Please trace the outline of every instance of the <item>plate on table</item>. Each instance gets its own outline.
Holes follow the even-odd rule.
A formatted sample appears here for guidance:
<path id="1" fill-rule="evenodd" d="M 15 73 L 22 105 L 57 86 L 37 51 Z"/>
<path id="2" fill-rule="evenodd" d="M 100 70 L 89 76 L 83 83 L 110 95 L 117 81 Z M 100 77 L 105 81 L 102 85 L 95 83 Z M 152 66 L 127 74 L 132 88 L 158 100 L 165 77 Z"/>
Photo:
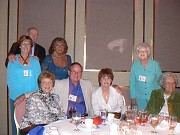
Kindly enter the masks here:
<path id="1" fill-rule="evenodd" d="M 85 124 L 82 124 L 77 127 L 81 130 L 79 131 L 95 131 L 97 126 L 94 124 L 93 124 L 91 128 L 87 128 Z"/>

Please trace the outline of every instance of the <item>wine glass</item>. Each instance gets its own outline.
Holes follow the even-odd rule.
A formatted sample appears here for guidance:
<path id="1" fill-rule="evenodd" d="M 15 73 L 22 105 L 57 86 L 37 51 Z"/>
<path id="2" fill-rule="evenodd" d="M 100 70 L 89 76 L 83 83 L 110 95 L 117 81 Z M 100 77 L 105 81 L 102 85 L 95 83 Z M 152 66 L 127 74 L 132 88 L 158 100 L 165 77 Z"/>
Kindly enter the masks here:
<path id="1" fill-rule="evenodd" d="M 76 112 L 76 108 L 72 106 L 70 107 L 69 108 L 69 118 L 72 118 L 72 114 Z"/>
<path id="2" fill-rule="evenodd" d="M 102 121 L 102 125 L 106 125 L 106 121 L 105 123 L 107 115 L 107 111 L 106 110 L 102 110 L 101 109 L 100 114 Z"/>
<path id="3" fill-rule="evenodd" d="M 157 131 L 155 129 L 159 122 L 159 116 L 156 114 L 150 114 L 149 116 L 149 120 L 150 124 L 154 129 L 154 130 L 150 132 L 152 133 L 157 133 Z"/>
<path id="4" fill-rule="evenodd" d="M 79 129 L 77 127 L 80 123 L 81 121 L 81 114 L 77 112 L 76 112 L 72 114 L 72 122 L 75 124 L 76 128 L 75 127 L 74 131 L 79 131 Z"/>
<path id="5" fill-rule="evenodd" d="M 147 121 L 147 111 L 145 110 L 140 110 L 141 124 L 141 126 L 145 126 L 145 124 Z"/>
<path id="6" fill-rule="evenodd" d="M 174 130 L 174 129 L 177 125 L 177 117 L 175 116 L 169 116 L 169 122 L 168 120 L 169 126 L 169 130 L 171 131 L 170 135 L 173 135 L 174 133 L 173 134 Z"/>
<path id="7" fill-rule="evenodd" d="M 129 129 L 131 128 L 131 127 L 134 123 L 134 114 L 132 113 L 134 113 L 132 109 L 127 109 L 126 114 L 126 115 L 125 119 L 128 125 Z"/>

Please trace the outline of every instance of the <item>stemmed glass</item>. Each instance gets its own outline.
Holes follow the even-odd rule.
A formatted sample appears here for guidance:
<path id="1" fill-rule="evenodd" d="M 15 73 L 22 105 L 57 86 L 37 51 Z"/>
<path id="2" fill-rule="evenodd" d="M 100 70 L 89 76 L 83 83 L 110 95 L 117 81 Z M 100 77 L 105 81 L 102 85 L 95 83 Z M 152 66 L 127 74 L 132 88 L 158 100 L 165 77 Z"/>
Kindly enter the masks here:
<path id="1" fill-rule="evenodd" d="M 174 133 L 173 134 L 174 130 L 174 129 L 177 125 L 177 117 L 175 116 L 169 116 L 169 122 L 168 120 L 169 126 L 169 130 L 171 130 L 171 131 L 170 135 L 173 135 Z"/>
<path id="2" fill-rule="evenodd" d="M 77 112 L 76 112 L 72 114 L 72 122 L 75 124 L 76 128 L 75 127 L 74 131 L 79 131 L 79 129 L 77 127 L 80 123 L 81 121 L 81 114 Z"/>
<path id="3" fill-rule="evenodd" d="M 147 121 L 147 111 L 145 110 L 140 110 L 141 124 L 141 126 L 145 126 L 145 124 Z"/>
<path id="4" fill-rule="evenodd" d="M 70 108 L 69 106 L 69 117 L 72 118 L 72 114 L 76 112 L 76 108 L 71 106 Z"/>
<path id="5" fill-rule="evenodd" d="M 107 115 L 107 111 L 106 110 L 102 110 L 101 109 L 100 114 L 102 121 L 102 125 L 106 125 L 106 121 L 105 123 Z"/>
<path id="6" fill-rule="evenodd" d="M 154 130 L 150 132 L 154 133 L 158 133 L 157 132 L 155 129 L 159 122 L 159 116 L 156 114 L 150 114 L 149 116 L 149 120 L 150 124 L 154 129 Z"/>
<path id="7" fill-rule="evenodd" d="M 127 107 L 126 115 L 125 119 L 128 124 L 129 130 L 134 123 L 134 114 L 132 113 L 134 113 L 132 109 L 128 109 Z"/>

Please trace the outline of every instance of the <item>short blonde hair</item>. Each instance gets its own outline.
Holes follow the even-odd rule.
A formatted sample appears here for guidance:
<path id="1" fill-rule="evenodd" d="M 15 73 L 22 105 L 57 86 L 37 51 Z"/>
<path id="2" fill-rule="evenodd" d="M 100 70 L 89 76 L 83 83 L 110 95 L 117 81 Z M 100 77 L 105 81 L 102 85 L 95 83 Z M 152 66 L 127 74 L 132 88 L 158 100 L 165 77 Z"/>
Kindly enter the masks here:
<path id="1" fill-rule="evenodd" d="M 44 71 L 46 70 L 42 71 L 38 78 L 38 85 L 40 89 L 41 87 L 41 83 L 42 79 L 46 78 L 50 79 L 53 83 L 53 88 L 55 84 L 55 76 L 52 72 L 48 71 Z"/>

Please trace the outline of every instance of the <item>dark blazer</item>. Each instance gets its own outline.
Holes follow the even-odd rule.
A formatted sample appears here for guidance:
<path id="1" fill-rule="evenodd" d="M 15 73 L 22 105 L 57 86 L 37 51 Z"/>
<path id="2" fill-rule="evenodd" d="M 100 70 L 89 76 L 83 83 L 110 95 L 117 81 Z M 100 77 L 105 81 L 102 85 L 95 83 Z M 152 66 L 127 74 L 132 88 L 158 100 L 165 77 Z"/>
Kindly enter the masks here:
<path id="1" fill-rule="evenodd" d="M 46 51 L 45 51 L 44 47 L 43 47 L 40 45 L 36 43 L 35 44 L 34 56 L 36 56 L 40 59 L 39 60 L 41 64 L 46 55 Z M 8 55 L 12 54 L 16 54 L 14 55 L 19 54 L 20 54 L 21 51 L 19 47 L 20 45 L 16 42 L 12 44 L 12 47 L 11 47 L 9 52 Z M 8 60 L 8 56 L 6 59 L 5 65 L 7 68 Z"/>

